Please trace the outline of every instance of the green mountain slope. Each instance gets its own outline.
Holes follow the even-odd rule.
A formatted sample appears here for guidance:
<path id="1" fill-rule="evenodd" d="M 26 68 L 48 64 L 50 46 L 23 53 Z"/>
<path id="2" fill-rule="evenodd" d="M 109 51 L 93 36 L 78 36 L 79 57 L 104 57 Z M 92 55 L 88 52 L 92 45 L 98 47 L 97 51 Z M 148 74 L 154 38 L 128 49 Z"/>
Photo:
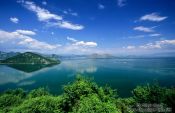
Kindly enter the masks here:
<path id="1" fill-rule="evenodd" d="M 58 60 L 47 58 L 42 56 L 35 53 L 29 52 L 24 52 L 26 53 L 22 53 L 12 57 L 6 59 L 1 61 L 2 64 L 57 64 L 61 62 Z"/>

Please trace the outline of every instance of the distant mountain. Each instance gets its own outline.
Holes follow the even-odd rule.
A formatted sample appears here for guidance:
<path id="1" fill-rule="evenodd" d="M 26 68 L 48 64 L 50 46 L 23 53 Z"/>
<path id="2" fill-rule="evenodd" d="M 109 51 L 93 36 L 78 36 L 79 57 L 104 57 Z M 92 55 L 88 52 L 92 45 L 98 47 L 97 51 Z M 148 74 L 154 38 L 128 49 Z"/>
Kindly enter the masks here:
<path id="1" fill-rule="evenodd" d="M 21 53 L 17 52 L 4 52 L 0 51 L 0 60 L 3 60 L 17 55 Z"/>
<path id="2" fill-rule="evenodd" d="M 51 64 L 57 64 L 61 62 L 58 60 L 53 59 L 44 57 L 35 53 L 29 52 L 24 52 L 26 53 L 21 53 L 17 55 L 6 59 L 1 61 L 1 64 L 48 64 L 46 65 Z"/>
<path id="3" fill-rule="evenodd" d="M 87 57 L 89 58 L 99 59 L 106 58 L 104 59 L 109 58 L 116 58 L 110 54 L 101 54 L 95 53 L 90 55 Z"/>

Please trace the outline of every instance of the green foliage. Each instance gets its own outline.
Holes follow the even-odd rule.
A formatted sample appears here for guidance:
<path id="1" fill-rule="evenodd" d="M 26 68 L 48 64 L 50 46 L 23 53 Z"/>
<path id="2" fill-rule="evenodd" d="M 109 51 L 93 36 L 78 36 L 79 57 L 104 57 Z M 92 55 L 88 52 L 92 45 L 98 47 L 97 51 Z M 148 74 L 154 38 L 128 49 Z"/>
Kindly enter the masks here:
<path id="1" fill-rule="evenodd" d="M 17 89 L 15 90 L 8 90 L 2 94 L 1 93 L 0 100 L 0 108 L 3 112 L 7 112 L 10 111 L 13 107 L 17 106 L 22 103 L 26 95 L 26 93 L 21 89 Z"/>
<path id="2" fill-rule="evenodd" d="M 39 89 L 35 89 L 31 91 L 28 95 L 29 98 L 33 98 L 37 97 L 50 95 L 50 93 L 46 90 L 48 89 L 42 88 L 37 88 Z"/>
<path id="3" fill-rule="evenodd" d="M 64 91 L 62 103 L 62 109 L 67 112 L 70 111 L 72 111 L 73 106 L 79 102 L 79 101 L 82 97 L 86 97 L 90 95 L 96 94 L 101 101 L 104 102 L 102 101 L 106 102 L 110 101 L 115 100 L 114 95 L 114 91 L 112 89 L 108 88 L 105 89 L 101 87 L 98 87 L 97 84 L 96 84 L 89 79 L 86 79 L 81 76 L 77 76 L 75 81 L 71 84 L 68 85 L 64 87 Z"/>
<path id="4" fill-rule="evenodd" d="M 113 91 L 110 87 L 100 87 L 90 79 L 85 78 L 80 75 L 76 77 L 75 81 L 65 86 L 64 87 L 64 92 L 62 95 L 56 96 L 51 95 L 47 90 L 43 88 L 35 89 L 29 92 L 28 94 L 21 89 L 12 90 L 8 90 L 0 95 L 0 113 L 56 113 L 68 113 L 66 112 L 75 113 L 134 113 L 133 109 L 130 107 L 132 107 L 138 103 L 151 103 L 155 104 L 156 103 L 158 104 L 163 103 L 163 105 L 167 106 L 173 109 L 173 113 L 175 110 L 174 108 L 175 104 L 175 89 L 173 88 L 167 89 L 169 88 L 163 88 L 161 87 L 157 84 L 142 86 L 137 86 L 133 91 L 133 97 L 127 98 L 118 98 L 117 93 L 114 89 Z"/>
<path id="5" fill-rule="evenodd" d="M 99 97 L 97 94 L 92 94 L 90 95 L 89 95 L 85 97 L 81 97 L 81 98 L 77 104 L 73 107 L 73 113 L 119 113 L 119 112 L 116 108 L 115 103 L 110 101 L 106 102 L 103 102 Z"/>
<path id="6" fill-rule="evenodd" d="M 42 97 L 31 98 L 27 100 L 26 100 L 19 106 L 14 108 L 12 112 L 13 113 L 58 113 L 62 112 L 60 110 L 60 97 L 44 96 L 40 96 Z"/>
<path id="7" fill-rule="evenodd" d="M 169 107 L 172 108 L 172 111 L 175 112 L 175 89 L 173 88 L 169 88 L 171 89 L 161 87 L 157 84 L 149 85 L 149 84 L 145 86 L 137 86 L 133 91 L 135 101 L 139 103 L 154 103 L 152 104 L 156 103 L 159 104 L 163 103 L 164 105 Z"/>
<path id="8" fill-rule="evenodd" d="M 147 84 L 146 86 L 138 86 L 133 90 L 134 98 L 137 102 L 142 103 L 160 103 L 164 101 L 165 99 L 165 88 L 160 87 L 156 82 L 155 84 L 151 85 Z"/>
<path id="9" fill-rule="evenodd" d="M 133 109 L 129 108 L 136 103 L 135 102 L 134 98 L 130 97 L 131 98 L 120 98 L 116 99 L 116 105 L 117 109 L 118 109 L 123 113 L 123 112 L 126 113 L 133 113 L 135 112 L 131 110 Z"/>

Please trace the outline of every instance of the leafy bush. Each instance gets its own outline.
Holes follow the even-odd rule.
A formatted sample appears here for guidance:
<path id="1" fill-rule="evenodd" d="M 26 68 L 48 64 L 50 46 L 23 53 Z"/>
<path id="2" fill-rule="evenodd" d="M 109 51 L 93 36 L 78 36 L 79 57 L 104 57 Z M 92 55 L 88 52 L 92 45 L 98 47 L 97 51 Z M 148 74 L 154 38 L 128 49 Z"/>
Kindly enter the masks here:
<path id="1" fill-rule="evenodd" d="M 131 98 L 120 98 L 116 99 L 116 108 L 118 109 L 123 113 L 134 113 L 134 112 L 130 107 L 135 104 L 135 102 L 134 98 L 130 97 Z"/>
<path id="2" fill-rule="evenodd" d="M 157 83 L 152 85 L 147 84 L 146 86 L 138 86 L 133 90 L 134 98 L 137 102 L 142 103 L 160 103 L 164 101 L 165 99 L 165 88 L 160 87 Z"/>
<path id="3" fill-rule="evenodd" d="M 145 86 L 137 86 L 133 91 L 135 101 L 139 103 L 149 103 L 156 104 L 154 103 L 160 104 L 164 104 L 162 105 L 167 106 L 171 108 L 174 113 L 175 111 L 175 89 L 173 88 L 169 88 L 171 89 L 161 87 L 156 83 L 157 84 L 149 85 L 149 84 Z"/>
<path id="4" fill-rule="evenodd" d="M 24 101 L 22 104 L 17 107 L 14 108 L 12 112 L 13 113 L 57 113 L 61 112 L 60 109 L 60 97 L 45 96 L 41 96 L 41 97 L 32 98 Z"/>
<path id="5" fill-rule="evenodd" d="M 37 88 L 39 89 L 35 89 L 31 91 L 28 95 L 29 98 L 33 98 L 43 96 L 50 95 L 50 94 L 47 89 L 43 88 Z"/>
<path id="6" fill-rule="evenodd" d="M 0 108 L 3 112 L 7 112 L 11 110 L 13 107 L 17 106 L 22 103 L 25 97 L 26 97 L 26 93 L 21 89 L 18 89 L 14 90 L 8 90 L 2 94 L 1 93 L 0 100 Z"/>
<path id="7" fill-rule="evenodd" d="M 106 102 L 103 102 L 99 97 L 97 94 L 93 94 L 89 95 L 85 97 L 82 96 L 78 103 L 73 107 L 73 113 L 119 113 L 119 112 L 116 108 L 115 103 L 110 101 Z"/>
<path id="8" fill-rule="evenodd" d="M 75 81 L 71 84 L 68 85 L 64 87 L 64 91 L 62 103 L 62 109 L 67 112 L 70 111 L 72 111 L 72 107 L 79 102 L 80 98 L 89 96 L 90 95 L 96 94 L 98 97 L 99 98 L 103 101 L 109 102 L 107 101 L 115 100 L 114 95 L 114 91 L 112 89 L 108 88 L 103 89 L 102 87 L 98 87 L 97 84 L 96 84 L 89 79 L 86 79 L 81 76 L 77 76 Z"/>

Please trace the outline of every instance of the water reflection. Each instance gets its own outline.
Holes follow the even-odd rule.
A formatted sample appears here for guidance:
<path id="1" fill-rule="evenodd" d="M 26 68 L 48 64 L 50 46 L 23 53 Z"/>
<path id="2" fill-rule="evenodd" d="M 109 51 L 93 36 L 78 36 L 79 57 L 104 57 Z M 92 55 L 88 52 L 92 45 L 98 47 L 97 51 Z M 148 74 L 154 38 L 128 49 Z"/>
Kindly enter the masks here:
<path id="1" fill-rule="evenodd" d="M 97 66 L 96 62 L 93 60 L 87 60 L 89 61 L 85 60 L 75 60 L 73 61 L 66 61 L 62 62 L 61 67 L 65 69 L 71 70 L 71 71 L 75 73 L 73 74 L 79 73 L 83 74 L 88 73 L 95 73 L 97 70 L 98 69 Z"/>
<path id="2" fill-rule="evenodd" d="M 40 70 L 40 69 L 53 66 L 55 64 L 48 64 L 50 65 L 42 64 L 10 64 L 6 66 L 16 69 L 17 70 L 18 70 L 28 73 L 29 73 Z"/>
<path id="3" fill-rule="evenodd" d="M 41 74 L 46 72 L 51 69 L 49 66 L 48 66 L 41 68 L 36 68 L 38 69 L 40 70 L 36 70 L 37 69 L 35 68 L 31 70 L 34 70 L 35 69 L 35 71 L 31 72 L 30 70 L 30 74 L 28 69 L 26 73 L 26 69 L 20 70 L 22 69 L 20 69 L 17 67 L 23 68 L 25 68 L 25 66 L 22 67 L 22 65 L 18 66 L 14 66 L 12 67 L 8 65 L 9 66 L 5 65 L 0 65 L 0 85 L 6 84 L 9 83 L 19 83 L 19 82 L 30 78 L 41 73 Z M 54 67 L 56 66 L 51 66 Z"/>
<path id="4" fill-rule="evenodd" d="M 23 81 L 25 82 L 21 82 L 16 85 L 20 86 L 24 86 L 31 85 L 35 83 L 35 81 Z"/>

